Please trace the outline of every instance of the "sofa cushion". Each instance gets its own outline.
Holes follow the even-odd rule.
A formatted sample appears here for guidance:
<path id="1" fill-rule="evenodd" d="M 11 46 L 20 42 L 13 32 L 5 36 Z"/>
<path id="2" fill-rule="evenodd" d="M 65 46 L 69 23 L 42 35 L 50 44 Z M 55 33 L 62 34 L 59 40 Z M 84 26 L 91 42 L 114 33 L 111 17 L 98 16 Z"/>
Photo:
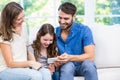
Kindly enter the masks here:
<path id="1" fill-rule="evenodd" d="M 78 76 L 80 77 L 74 77 L 74 80 L 85 80 L 83 76 Z"/>
<path id="2" fill-rule="evenodd" d="M 97 69 L 98 75 L 98 80 L 120 80 L 120 68 L 106 68 L 102 69 Z M 80 77 L 74 77 L 74 80 L 85 80 L 83 76 L 78 76 Z"/>
<path id="3" fill-rule="evenodd" d="M 120 68 L 107 68 L 105 69 L 100 69 L 96 70 L 98 71 L 98 80 L 120 80 Z"/>
<path id="4" fill-rule="evenodd" d="M 120 25 L 108 26 L 104 26 L 96 25 L 90 29 L 92 29 L 92 30 L 95 43 L 95 62 L 97 66 L 97 68 L 113 67 L 120 67 Z"/>

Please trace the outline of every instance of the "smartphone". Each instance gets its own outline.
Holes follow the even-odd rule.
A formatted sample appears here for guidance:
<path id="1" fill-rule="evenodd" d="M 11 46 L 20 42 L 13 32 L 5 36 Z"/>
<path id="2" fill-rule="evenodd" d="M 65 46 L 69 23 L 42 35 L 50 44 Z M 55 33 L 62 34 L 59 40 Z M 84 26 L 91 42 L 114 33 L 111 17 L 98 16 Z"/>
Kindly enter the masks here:
<path id="1" fill-rule="evenodd" d="M 48 64 L 53 63 L 54 63 L 54 61 L 58 58 L 55 57 L 53 58 L 48 58 L 47 61 Z"/>

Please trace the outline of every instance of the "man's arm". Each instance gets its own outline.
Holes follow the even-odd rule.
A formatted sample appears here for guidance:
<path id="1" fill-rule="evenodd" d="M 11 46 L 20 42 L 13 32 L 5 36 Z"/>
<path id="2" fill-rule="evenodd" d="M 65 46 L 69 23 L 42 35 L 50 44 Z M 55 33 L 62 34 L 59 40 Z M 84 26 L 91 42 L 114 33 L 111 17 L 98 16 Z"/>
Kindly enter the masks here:
<path id="1" fill-rule="evenodd" d="M 66 53 L 65 53 L 60 56 L 59 56 L 57 61 L 63 63 L 64 63 L 71 61 L 75 62 L 74 61 L 76 62 L 80 62 L 86 60 L 94 60 L 94 53 L 95 49 L 94 51 L 94 45 L 89 45 L 84 47 L 84 52 L 86 52 L 80 55 L 70 55 Z"/>
<path id="2" fill-rule="evenodd" d="M 95 50 L 94 47 L 96 46 L 92 45 L 89 45 L 84 47 L 84 52 L 86 53 L 79 55 L 69 55 L 68 57 L 70 62 L 71 61 L 80 62 L 86 60 L 94 60 L 94 54 Z"/>

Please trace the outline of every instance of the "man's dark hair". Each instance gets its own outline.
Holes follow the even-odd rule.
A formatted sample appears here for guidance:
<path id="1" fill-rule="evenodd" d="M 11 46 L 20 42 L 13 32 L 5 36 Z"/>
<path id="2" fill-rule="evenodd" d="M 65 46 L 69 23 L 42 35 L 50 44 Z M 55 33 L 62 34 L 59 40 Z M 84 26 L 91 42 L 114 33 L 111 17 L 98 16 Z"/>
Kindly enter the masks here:
<path id="1" fill-rule="evenodd" d="M 60 10 L 67 14 L 71 14 L 74 15 L 75 14 L 77 9 L 75 5 L 69 2 L 64 2 L 66 3 L 61 4 L 58 9 L 58 12 Z"/>

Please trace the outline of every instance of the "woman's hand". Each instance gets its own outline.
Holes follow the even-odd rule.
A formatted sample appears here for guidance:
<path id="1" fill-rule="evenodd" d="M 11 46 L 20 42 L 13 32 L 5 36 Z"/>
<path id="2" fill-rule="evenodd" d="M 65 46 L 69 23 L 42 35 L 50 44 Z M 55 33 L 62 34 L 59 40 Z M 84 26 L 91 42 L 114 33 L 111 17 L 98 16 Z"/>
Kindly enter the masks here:
<path id="1" fill-rule="evenodd" d="M 29 66 L 36 70 L 37 70 L 42 67 L 42 64 L 38 62 L 34 61 L 29 61 Z"/>

